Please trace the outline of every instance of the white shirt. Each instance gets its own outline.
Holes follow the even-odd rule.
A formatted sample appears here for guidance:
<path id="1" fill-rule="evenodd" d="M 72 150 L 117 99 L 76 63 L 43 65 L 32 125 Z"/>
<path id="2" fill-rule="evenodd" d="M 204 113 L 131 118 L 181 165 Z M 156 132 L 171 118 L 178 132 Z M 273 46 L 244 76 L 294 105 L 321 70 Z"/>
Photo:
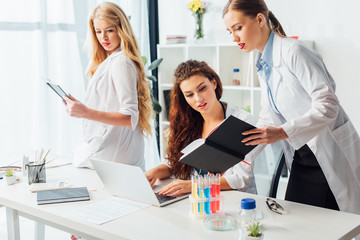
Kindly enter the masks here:
<path id="1" fill-rule="evenodd" d="M 99 66 L 89 83 L 87 94 L 84 104 L 90 108 L 106 112 L 119 112 L 125 115 L 131 116 L 131 127 L 115 126 L 87 119 L 83 119 L 83 138 L 84 142 L 76 151 L 74 155 L 74 165 L 81 167 L 92 167 L 88 158 L 93 158 L 122 163 L 141 167 L 144 171 L 145 166 L 144 157 L 144 138 L 137 124 L 139 115 L 138 107 L 137 88 L 137 71 L 134 64 L 131 59 L 126 56 L 124 52 L 118 49 L 104 60 Z"/>
<path id="2" fill-rule="evenodd" d="M 253 193 L 257 193 L 253 171 L 254 166 L 253 165 L 253 159 L 264 149 L 256 147 L 256 148 L 252 150 L 249 154 L 247 154 L 244 160 L 246 162 L 241 162 L 228 169 L 223 176 L 229 184 L 231 188 L 246 192 Z M 226 113 L 225 112 L 226 118 L 232 115 L 250 124 L 254 125 L 255 121 L 252 115 L 246 111 L 241 109 L 234 108 L 227 104 Z M 162 162 L 170 168 L 171 168 L 171 164 L 166 160 Z"/>

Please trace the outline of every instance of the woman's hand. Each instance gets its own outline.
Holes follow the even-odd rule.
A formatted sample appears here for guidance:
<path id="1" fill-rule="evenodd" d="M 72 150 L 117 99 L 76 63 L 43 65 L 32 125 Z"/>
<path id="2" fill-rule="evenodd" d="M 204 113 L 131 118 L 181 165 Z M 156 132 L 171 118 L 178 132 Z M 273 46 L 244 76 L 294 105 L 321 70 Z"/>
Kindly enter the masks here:
<path id="1" fill-rule="evenodd" d="M 66 111 L 70 116 L 80 118 L 86 118 L 87 115 L 89 111 L 89 108 L 69 94 L 69 97 L 64 96 L 64 98 L 66 101 L 67 102 L 63 102 L 66 107 Z"/>
<path id="2" fill-rule="evenodd" d="M 148 170 L 145 174 L 146 177 L 152 187 L 153 187 L 153 186 L 155 183 L 158 178 L 159 180 L 159 177 L 157 173 L 157 168 L 153 168 L 153 169 Z"/>
<path id="3" fill-rule="evenodd" d="M 242 140 L 242 143 L 245 143 L 245 145 L 260 145 L 258 144 L 264 145 L 269 144 L 288 138 L 288 137 L 285 131 L 280 127 L 277 127 L 265 126 L 261 128 L 258 128 L 246 131 L 243 132 L 243 135 L 250 135 Z"/>
<path id="4" fill-rule="evenodd" d="M 158 193 L 164 195 L 168 195 L 176 197 L 180 196 L 184 194 L 192 192 L 191 191 L 191 180 L 187 180 L 183 181 L 179 180 L 176 180 L 171 183 L 163 187 Z"/>

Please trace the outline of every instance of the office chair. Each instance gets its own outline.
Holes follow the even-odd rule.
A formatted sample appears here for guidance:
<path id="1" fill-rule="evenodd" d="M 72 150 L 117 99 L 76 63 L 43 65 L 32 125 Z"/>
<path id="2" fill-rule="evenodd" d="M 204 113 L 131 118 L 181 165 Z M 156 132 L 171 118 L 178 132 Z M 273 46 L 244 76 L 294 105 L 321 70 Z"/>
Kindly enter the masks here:
<path id="1" fill-rule="evenodd" d="M 254 165 L 254 173 L 258 196 L 259 195 L 275 198 L 277 194 L 279 185 L 280 177 L 287 177 L 287 171 L 285 161 L 285 159 L 280 142 L 268 145 L 267 145 L 263 151 L 255 160 Z"/>
<path id="2" fill-rule="evenodd" d="M 276 168 L 275 166 L 275 171 L 272 179 L 269 193 L 269 197 L 274 198 L 276 198 L 278 188 L 280 177 L 280 176 L 285 177 L 286 177 L 288 176 L 287 172 L 287 168 L 285 162 L 285 158 L 284 154 L 282 154 L 280 160 L 281 161 L 278 161 Z"/>

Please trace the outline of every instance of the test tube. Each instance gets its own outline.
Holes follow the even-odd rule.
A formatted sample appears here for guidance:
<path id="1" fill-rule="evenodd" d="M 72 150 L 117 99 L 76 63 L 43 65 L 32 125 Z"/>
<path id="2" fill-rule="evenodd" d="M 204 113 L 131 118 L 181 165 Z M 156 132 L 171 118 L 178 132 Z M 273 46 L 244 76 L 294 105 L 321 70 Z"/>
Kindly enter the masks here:
<path id="1" fill-rule="evenodd" d="M 210 182 L 211 186 L 210 193 L 212 198 L 211 197 L 210 205 L 210 209 L 212 213 L 216 213 L 216 209 L 215 202 L 213 199 L 214 198 L 216 197 L 216 189 L 215 178 L 214 174 L 210 174 Z"/>
<path id="2" fill-rule="evenodd" d="M 196 199 L 198 199 L 198 192 L 197 194 L 198 188 L 198 182 L 197 175 L 193 175 L 191 176 L 192 186 L 192 195 L 193 199 L 192 208 L 192 213 L 196 215 L 198 214 L 198 206 L 196 202 Z"/>
<path id="3" fill-rule="evenodd" d="M 199 203 L 199 212 L 202 216 L 204 213 L 204 193 L 203 184 L 204 180 L 202 176 L 199 176 L 198 179 L 198 187 Z"/>
<path id="4" fill-rule="evenodd" d="M 211 184 L 210 179 L 210 175 L 205 175 L 204 178 L 204 195 L 206 199 L 205 198 L 206 202 L 205 200 L 204 205 L 205 212 L 206 214 L 210 214 L 210 190 Z"/>
<path id="5" fill-rule="evenodd" d="M 219 173 L 217 173 L 215 177 L 216 193 L 216 197 L 220 197 L 220 190 L 221 174 Z M 221 201 L 217 200 L 215 206 L 216 204 L 216 212 L 220 210 L 220 202 Z"/>

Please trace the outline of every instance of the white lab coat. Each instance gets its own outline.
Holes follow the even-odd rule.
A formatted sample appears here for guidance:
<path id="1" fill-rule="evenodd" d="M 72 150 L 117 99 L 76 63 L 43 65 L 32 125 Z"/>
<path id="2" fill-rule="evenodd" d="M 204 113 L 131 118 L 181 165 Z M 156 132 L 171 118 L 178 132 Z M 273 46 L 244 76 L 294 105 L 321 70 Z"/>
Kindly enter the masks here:
<path id="1" fill-rule="evenodd" d="M 83 144 L 75 151 L 73 161 L 75 166 L 82 167 L 92 167 L 88 159 L 95 158 L 137 166 L 145 170 L 144 151 L 144 138 L 137 124 L 139 113 L 138 109 L 137 86 L 137 71 L 133 62 L 127 57 L 123 51 L 118 49 L 105 59 L 99 66 L 89 83 L 87 94 L 84 104 L 90 108 L 106 112 L 119 112 L 125 115 L 131 116 L 131 128 L 106 124 L 99 122 L 86 119 L 83 120 Z"/>
<path id="2" fill-rule="evenodd" d="M 320 55 L 304 46 L 300 42 L 293 39 L 280 37 L 275 34 L 273 45 L 273 80 L 272 91 L 275 104 L 287 122 L 283 124 L 277 114 L 272 110 L 267 97 L 267 88 L 265 80 L 259 76 L 262 94 L 260 118 L 257 125 L 281 126 L 290 138 L 281 142 L 282 144 L 288 167 L 291 167 L 294 151 L 307 144 L 316 157 L 341 210 L 348 212 L 360 214 L 360 140 L 357 132 L 341 106 L 335 93 L 335 83 L 326 68 Z"/>

